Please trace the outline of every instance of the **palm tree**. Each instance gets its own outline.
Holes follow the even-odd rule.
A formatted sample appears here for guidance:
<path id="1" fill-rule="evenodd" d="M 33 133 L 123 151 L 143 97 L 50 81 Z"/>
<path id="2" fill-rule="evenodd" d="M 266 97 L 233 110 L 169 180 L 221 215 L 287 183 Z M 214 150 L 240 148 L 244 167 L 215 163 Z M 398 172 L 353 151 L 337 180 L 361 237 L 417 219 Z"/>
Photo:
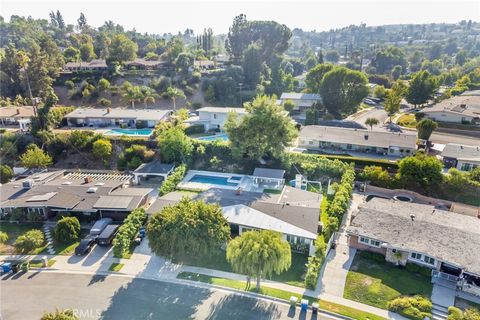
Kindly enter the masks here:
<path id="1" fill-rule="evenodd" d="M 135 102 L 140 101 L 142 97 L 141 89 L 137 86 L 125 86 L 121 89 L 125 92 L 122 93 L 122 97 L 126 102 L 131 103 L 132 108 L 135 108 Z"/>
<path id="2" fill-rule="evenodd" d="M 159 97 L 159 95 L 151 88 L 146 86 L 142 86 L 144 87 L 141 87 L 141 91 L 142 99 L 145 105 L 145 107 L 149 107 L 146 105 L 149 103 L 155 103 L 155 99 Z"/>
<path id="3" fill-rule="evenodd" d="M 378 124 L 379 122 L 379 120 L 375 118 L 367 118 L 365 121 L 365 125 L 366 125 L 370 126 L 371 130 L 373 130 L 373 126 Z"/>
<path id="4" fill-rule="evenodd" d="M 180 89 L 173 87 L 168 87 L 166 93 L 169 98 L 172 99 L 173 105 L 174 110 L 176 110 L 176 98 L 186 98 L 186 97 L 183 91 Z"/>

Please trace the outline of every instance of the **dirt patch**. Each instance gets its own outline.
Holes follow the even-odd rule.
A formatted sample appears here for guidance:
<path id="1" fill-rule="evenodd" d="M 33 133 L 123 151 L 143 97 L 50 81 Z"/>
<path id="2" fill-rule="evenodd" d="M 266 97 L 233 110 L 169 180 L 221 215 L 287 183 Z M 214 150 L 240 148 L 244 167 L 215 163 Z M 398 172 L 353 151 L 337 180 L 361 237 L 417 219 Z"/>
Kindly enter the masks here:
<path id="1" fill-rule="evenodd" d="M 362 285 L 367 286 L 369 286 L 373 284 L 373 279 L 369 277 L 366 277 L 362 279 Z"/>

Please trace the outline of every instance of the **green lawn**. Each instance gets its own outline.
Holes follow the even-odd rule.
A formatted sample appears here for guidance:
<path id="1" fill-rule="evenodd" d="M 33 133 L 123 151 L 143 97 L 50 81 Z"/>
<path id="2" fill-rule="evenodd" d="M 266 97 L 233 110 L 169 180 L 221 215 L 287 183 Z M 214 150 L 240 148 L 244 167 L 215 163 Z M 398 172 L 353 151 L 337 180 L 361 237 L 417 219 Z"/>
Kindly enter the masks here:
<path id="1" fill-rule="evenodd" d="M 349 299 L 387 310 L 387 302 L 401 295 L 410 295 L 419 294 L 430 298 L 432 290 L 431 278 L 425 275 L 410 272 L 403 268 L 396 267 L 396 266 L 383 260 L 384 258 L 380 255 L 373 255 L 367 252 L 358 252 L 355 257 L 347 277 L 344 294 L 344 298 Z"/>
<path id="2" fill-rule="evenodd" d="M 109 266 L 109 271 L 118 272 L 123 268 L 124 264 L 122 263 L 112 263 L 110 267 Z"/>
<path id="3" fill-rule="evenodd" d="M 18 236 L 28 231 L 33 229 L 37 229 L 42 230 L 42 223 L 13 223 L 1 221 L 0 224 L 0 231 L 7 233 L 9 238 L 6 244 L 0 244 L 0 254 L 11 254 L 15 253 L 13 245 Z M 34 250 L 33 254 L 37 254 L 44 250 L 45 246 Z"/>
<path id="4" fill-rule="evenodd" d="M 43 267 L 43 264 L 41 260 L 31 260 L 29 264 L 30 264 L 30 267 L 39 268 Z M 53 266 L 56 261 L 56 260 L 53 259 L 49 259 L 48 262 L 48 267 L 49 267 Z"/>
<path id="5" fill-rule="evenodd" d="M 194 256 L 186 257 L 178 260 L 174 260 L 175 263 L 182 263 L 188 265 L 201 267 L 218 270 L 229 272 L 233 272 L 231 266 L 226 259 L 226 252 L 220 249 L 219 249 L 211 253 L 208 257 Z M 288 270 L 278 275 L 273 275 L 271 280 L 289 284 L 300 287 L 304 287 L 304 282 L 303 278 L 305 271 L 305 265 L 307 262 L 307 256 L 302 254 L 292 252 L 292 265 Z"/>
<path id="6" fill-rule="evenodd" d="M 129 248 L 129 251 L 125 253 L 121 256 L 114 254 L 114 257 L 124 259 L 130 259 L 133 253 L 136 246 L 132 240 L 132 242 Z"/>
<path id="7" fill-rule="evenodd" d="M 417 123 L 416 120 L 415 115 L 411 114 L 403 114 L 398 118 L 397 123 L 398 125 L 410 128 L 415 128 Z"/>
<path id="8" fill-rule="evenodd" d="M 322 300 L 320 301 L 316 298 L 286 291 L 284 290 L 262 286 L 259 293 L 269 296 L 289 301 L 291 296 L 297 296 L 299 303 L 301 299 L 305 299 L 309 300 L 309 304 L 315 302 L 319 303 L 321 309 L 350 317 L 355 319 L 366 320 L 383 320 L 384 318 L 372 314 L 348 307 Z M 246 281 L 241 281 L 215 277 L 194 273 L 182 272 L 178 274 L 177 278 L 187 280 L 207 283 L 215 285 L 227 287 L 239 290 L 243 290 L 251 292 L 257 292 L 255 288 L 254 280 L 252 280 L 251 288 L 246 289 Z"/>
<path id="9" fill-rule="evenodd" d="M 57 255 L 71 255 L 73 254 L 75 249 L 79 244 L 81 239 L 88 235 L 89 231 L 85 229 L 80 229 L 80 233 L 79 238 L 77 241 L 69 242 L 62 242 L 55 240 L 54 235 L 54 231 L 52 227 L 51 232 L 51 233 L 53 237 L 52 245 Z M 44 253 L 47 253 L 46 249 Z"/>

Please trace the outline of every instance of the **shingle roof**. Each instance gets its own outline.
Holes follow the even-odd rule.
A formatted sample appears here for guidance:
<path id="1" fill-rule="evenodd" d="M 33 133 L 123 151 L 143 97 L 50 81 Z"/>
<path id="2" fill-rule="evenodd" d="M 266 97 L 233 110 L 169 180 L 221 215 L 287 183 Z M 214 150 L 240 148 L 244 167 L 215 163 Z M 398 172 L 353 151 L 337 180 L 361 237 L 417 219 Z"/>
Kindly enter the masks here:
<path id="1" fill-rule="evenodd" d="M 235 112 L 239 114 L 246 114 L 247 112 L 245 108 L 224 107 L 223 107 L 203 107 L 196 110 L 199 112 L 205 112 L 224 113 Z"/>
<path id="2" fill-rule="evenodd" d="M 78 108 L 73 111 L 65 116 L 65 118 L 93 118 L 116 119 L 120 119 L 124 118 L 140 120 L 148 120 L 159 121 L 163 120 L 173 112 L 170 110 L 148 109 L 136 109 L 114 108 L 101 109 L 99 108 Z"/>
<path id="3" fill-rule="evenodd" d="M 255 168 L 254 171 L 253 176 L 255 177 L 268 178 L 278 179 L 282 179 L 284 178 L 285 170 L 279 169 L 259 168 Z"/>
<path id="4" fill-rule="evenodd" d="M 320 141 L 335 143 L 369 146 L 386 148 L 393 147 L 401 147 L 415 149 L 416 147 L 416 135 L 408 133 L 397 133 L 382 131 L 373 131 L 347 128 L 320 126 L 312 125 L 310 126 L 306 126 L 301 129 L 299 134 L 300 140 L 314 139 Z"/>
<path id="5" fill-rule="evenodd" d="M 458 96 L 455 96 L 448 99 L 442 101 L 436 104 L 431 107 L 427 107 L 422 110 L 422 112 L 427 114 L 433 112 L 444 112 L 451 113 L 464 116 L 470 116 L 476 118 L 480 117 L 480 95 L 462 95 Z"/>
<path id="6" fill-rule="evenodd" d="M 89 62 L 83 62 L 85 61 L 77 62 L 68 62 L 66 63 L 64 68 L 66 69 L 71 68 L 81 68 L 79 67 L 88 68 L 99 68 L 99 67 L 103 68 L 107 68 L 106 60 L 100 59 L 94 59 Z"/>
<path id="7" fill-rule="evenodd" d="M 480 246 L 480 220 L 477 218 L 437 209 L 430 205 L 410 203 L 375 198 L 360 207 L 347 230 L 348 234 L 360 235 L 378 240 L 384 243 L 389 247 L 422 253 L 443 261 L 461 266 L 467 271 L 480 275 L 480 255 L 478 254 Z"/>
<path id="8" fill-rule="evenodd" d="M 162 163 L 159 161 L 153 161 L 148 163 L 144 163 L 137 168 L 134 172 L 137 173 L 142 173 L 149 174 L 153 173 L 162 174 L 166 174 L 170 172 L 174 167 L 174 164 L 170 164 Z"/>
<path id="9" fill-rule="evenodd" d="M 321 96 L 319 94 L 305 93 L 288 92 L 284 92 L 281 96 L 281 100 L 287 100 L 285 99 L 294 100 L 321 100 Z"/>
<path id="10" fill-rule="evenodd" d="M 459 160 L 470 161 L 480 162 L 480 146 L 472 146 L 450 143 L 446 145 L 441 154 L 443 157 L 454 158 Z"/>
<path id="11" fill-rule="evenodd" d="M 0 108 L 0 118 L 26 118 L 31 117 L 35 115 L 34 108 L 35 107 L 29 106 L 11 106 L 7 107 L 4 107 Z"/>
<path id="12" fill-rule="evenodd" d="M 161 65 L 166 64 L 166 61 L 156 60 L 146 60 L 143 58 L 135 58 L 134 60 L 126 62 L 125 65 L 136 65 L 147 66 L 151 66 L 155 67 Z"/>

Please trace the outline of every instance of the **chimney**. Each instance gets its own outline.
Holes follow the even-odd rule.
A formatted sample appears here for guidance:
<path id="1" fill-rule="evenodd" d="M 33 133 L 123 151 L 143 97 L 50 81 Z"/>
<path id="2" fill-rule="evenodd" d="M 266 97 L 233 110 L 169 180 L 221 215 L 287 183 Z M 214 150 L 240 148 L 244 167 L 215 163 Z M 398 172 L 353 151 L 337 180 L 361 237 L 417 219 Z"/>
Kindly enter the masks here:
<path id="1" fill-rule="evenodd" d="M 460 104 L 460 107 L 465 109 L 466 108 L 466 104 Z"/>
<path id="2" fill-rule="evenodd" d="M 241 187 L 240 187 L 236 189 L 236 195 L 239 195 L 237 196 L 241 195 L 242 191 Z"/>
<path id="3" fill-rule="evenodd" d="M 364 137 L 365 140 L 368 140 L 369 137 L 368 134 L 365 134 Z"/>
<path id="4" fill-rule="evenodd" d="M 84 183 L 87 184 L 92 182 L 93 180 L 91 176 L 86 176 L 84 179 Z"/>
<path id="5" fill-rule="evenodd" d="M 111 108 L 109 106 L 107 109 L 107 113 L 110 113 L 111 112 Z"/>
<path id="6" fill-rule="evenodd" d="M 16 110 L 16 114 L 19 115 L 20 115 L 20 110 L 18 107 Z"/>
<path id="7" fill-rule="evenodd" d="M 413 214 L 411 214 L 410 217 L 413 222 L 415 219 L 415 215 Z"/>

